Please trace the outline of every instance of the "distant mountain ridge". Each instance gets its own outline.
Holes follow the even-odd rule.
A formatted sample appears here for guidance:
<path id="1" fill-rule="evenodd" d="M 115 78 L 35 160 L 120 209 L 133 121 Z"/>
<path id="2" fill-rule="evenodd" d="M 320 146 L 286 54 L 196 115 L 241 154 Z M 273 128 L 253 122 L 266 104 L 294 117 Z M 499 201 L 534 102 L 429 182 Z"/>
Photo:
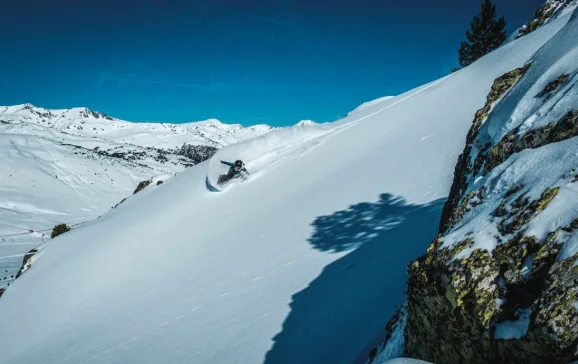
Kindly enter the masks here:
<path id="1" fill-rule="evenodd" d="M 180 124 L 158 123 L 134 123 L 121 120 L 102 113 L 83 108 L 60 109 L 56 110 L 46 109 L 27 104 L 0 107 L 0 122 L 4 124 L 13 124 L 15 128 L 31 125 L 36 125 L 57 130 L 69 134 L 79 136 L 104 139 L 117 142 L 133 144 L 145 147 L 170 148 L 180 146 L 184 143 L 199 145 L 209 145 L 217 148 L 264 134 L 274 128 L 267 125 L 258 125 L 247 127 L 237 124 L 225 124 L 215 119 Z"/>

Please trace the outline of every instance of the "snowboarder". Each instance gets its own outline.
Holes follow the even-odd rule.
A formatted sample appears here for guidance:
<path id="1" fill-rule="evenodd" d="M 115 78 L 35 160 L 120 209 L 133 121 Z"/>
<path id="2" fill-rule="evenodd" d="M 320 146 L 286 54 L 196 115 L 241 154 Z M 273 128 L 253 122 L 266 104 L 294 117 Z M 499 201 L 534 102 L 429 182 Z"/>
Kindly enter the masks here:
<path id="1" fill-rule="evenodd" d="M 218 179 L 217 184 L 221 185 L 227 182 L 233 178 L 239 175 L 243 172 L 249 175 L 249 173 L 246 169 L 244 163 L 240 160 L 236 160 L 235 163 L 226 162 L 221 160 L 221 163 L 230 166 L 230 167 L 227 174 L 220 175 Z"/>

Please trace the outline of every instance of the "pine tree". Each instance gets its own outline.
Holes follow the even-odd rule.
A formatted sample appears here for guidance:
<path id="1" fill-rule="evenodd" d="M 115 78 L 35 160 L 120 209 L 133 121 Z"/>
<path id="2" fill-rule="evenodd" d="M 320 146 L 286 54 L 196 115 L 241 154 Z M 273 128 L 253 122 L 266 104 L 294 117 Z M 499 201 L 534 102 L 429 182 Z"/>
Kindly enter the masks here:
<path id="1" fill-rule="evenodd" d="M 467 41 L 462 41 L 459 51 L 459 63 L 462 67 L 466 67 L 488 53 L 496 49 L 506 40 L 507 36 L 505 28 L 506 22 L 503 16 L 497 20 L 496 11 L 496 7 L 492 4 L 490 0 L 485 0 L 481 5 L 480 14 L 476 15 L 470 23 L 470 29 L 466 31 L 466 35 Z"/>

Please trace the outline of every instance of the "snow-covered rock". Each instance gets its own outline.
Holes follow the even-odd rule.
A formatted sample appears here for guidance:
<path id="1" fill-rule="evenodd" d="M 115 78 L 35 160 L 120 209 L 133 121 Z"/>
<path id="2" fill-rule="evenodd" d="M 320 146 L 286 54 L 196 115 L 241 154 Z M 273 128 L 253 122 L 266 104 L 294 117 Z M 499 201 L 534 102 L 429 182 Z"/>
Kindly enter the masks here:
<path id="1" fill-rule="evenodd" d="M 547 0 L 545 4 L 538 9 L 532 19 L 517 30 L 513 36 L 514 40 L 532 32 L 556 18 L 564 15 L 568 12 L 571 12 L 578 2 L 575 0 Z"/>
<path id="2" fill-rule="evenodd" d="M 453 184 L 442 214 L 440 234 L 421 257 L 409 265 L 405 355 L 438 363 L 541 362 L 569 362 L 578 359 L 578 268 L 578 61 L 578 9 L 573 14 L 552 21 L 524 39 L 558 24 L 566 24 L 525 65 L 518 67 L 496 79 L 485 104 L 476 114 L 466 141 L 466 146 L 456 165 Z"/>

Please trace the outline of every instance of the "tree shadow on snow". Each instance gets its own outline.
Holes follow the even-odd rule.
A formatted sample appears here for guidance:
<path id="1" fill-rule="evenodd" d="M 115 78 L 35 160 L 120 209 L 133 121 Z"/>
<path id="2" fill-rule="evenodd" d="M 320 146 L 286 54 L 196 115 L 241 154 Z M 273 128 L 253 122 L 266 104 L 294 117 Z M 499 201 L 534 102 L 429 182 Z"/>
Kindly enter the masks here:
<path id="1" fill-rule="evenodd" d="M 309 241 L 315 249 L 332 252 L 351 252 L 325 267 L 320 275 L 306 288 L 292 297 L 291 310 L 283 325 L 282 331 L 273 338 L 274 344 L 267 354 L 265 364 L 300 363 L 350 363 L 368 358 L 368 353 L 385 335 L 385 325 L 395 312 L 395 306 L 402 303 L 407 280 L 406 265 L 423 253 L 436 234 L 444 200 L 439 200 L 423 205 L 409 205 L 401 198 L 383 193 L 377 203 L 360 203 L 327 216 L 319 216 L 312 224 L 315 230 Z"/>

